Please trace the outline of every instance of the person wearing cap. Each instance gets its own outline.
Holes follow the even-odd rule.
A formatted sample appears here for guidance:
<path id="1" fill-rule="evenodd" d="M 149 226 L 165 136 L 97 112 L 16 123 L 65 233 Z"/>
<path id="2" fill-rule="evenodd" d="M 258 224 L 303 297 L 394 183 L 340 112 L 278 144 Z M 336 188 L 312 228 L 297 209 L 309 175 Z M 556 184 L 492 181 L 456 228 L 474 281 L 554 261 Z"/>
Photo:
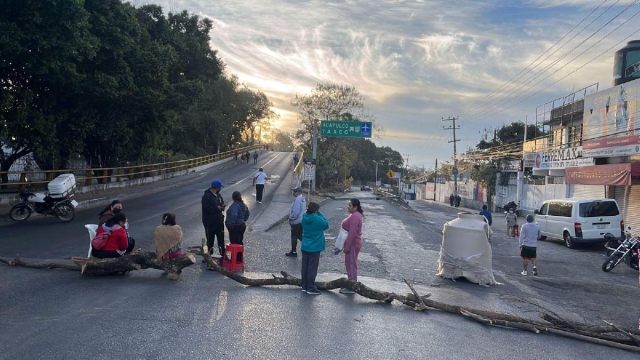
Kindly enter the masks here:
<path id="1" fill-rule="evenodd" d="M 306 201 L 304 197 L 303 192 L 301 187 L 297 187 L 293 189 L 293 195 L 296 197 L 291 207 L 289 217 L 289 222 L 291 230 L 291 251 L 285 255 L 291 257 L 297 257 L 297 249 L 298 241 L 302 241 L 303 232 L 302 225 L 302 218 L 304 213 L 306 209 Z"/>
<path id="2" fill-rule="evenodd" d="M 256 199 L 257 203 L 261 203 L 262 201 L 265 183 L 265 182 L 268 178 L 267 174 L 263 172 L 263 168 L 259 168 L 259 170 L 255 175 L 253 179 L 253 185 L 255 186 L 256 190 Z"/>
<path id="3" fill-rule="evenodd" d="M 219 252 L 220 256 L 224 254 L 225 241 L 224 240 L 224 217 L 223 212 L 225 209 L 224 201 L 220 193 L 221 188 L 225 186 L 218 180 L 214 180 L 211 184 L 211 188 L 206 190 L 202 198 L 202 221 L 205 228 L 205 233 L 210 254 L 213 254 L 214 239 L 217 237 Z"/>
<path id="4" fill-rule="evenodd" d="M 535 218 L 530 214 L 526 216 L 527 223 L 522 226 L 519 239 L 520 250 L 520 254 L 523 261 L 523 270 L 520 275 L 526 276 L 527 274 L 528 262 L 531 261 L 533 266 L 533 275 L 538 277 L 538 271 L 536 265 L 537 256 L 536 252 L 537 248 L 537 240 L 540 236 L 540 228 L 538 224 L 534 222 Z"/>

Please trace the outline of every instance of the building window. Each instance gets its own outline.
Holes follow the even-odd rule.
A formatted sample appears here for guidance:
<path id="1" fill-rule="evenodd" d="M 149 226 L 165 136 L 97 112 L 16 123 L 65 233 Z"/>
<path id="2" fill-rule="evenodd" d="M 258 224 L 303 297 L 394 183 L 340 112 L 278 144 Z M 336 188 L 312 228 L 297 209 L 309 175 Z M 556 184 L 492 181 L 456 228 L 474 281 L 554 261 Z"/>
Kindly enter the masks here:
<path id="1" fill-rule="evenodd" d="M 626 54 L 626 67 L 624 77 L 640 77 L 640 51 L 628 51 Z"/>
<path id="2" fill-rule="evenodd" d="M 568 127 L 568 143 L 570 147 L 574 147 L 581 146 L 582 144 L 582 124 L 574 126 L 572 126 Z"/>

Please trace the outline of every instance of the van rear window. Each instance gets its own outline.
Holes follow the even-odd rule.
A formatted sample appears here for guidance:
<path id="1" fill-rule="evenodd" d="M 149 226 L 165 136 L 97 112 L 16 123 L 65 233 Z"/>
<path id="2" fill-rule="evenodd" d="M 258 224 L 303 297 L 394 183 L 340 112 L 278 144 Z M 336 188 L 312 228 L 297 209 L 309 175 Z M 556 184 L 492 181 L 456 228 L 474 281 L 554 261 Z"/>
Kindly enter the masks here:
<path id="1" fill-rule="evenodd" d="M 617 205 L 614 201 L 596 201 L 588 203 L 581 203 L 579 206 L 579 216 L 587 218 L 590 217 L 602 217 L 615 216 L 619 215 L 619 211 Z"/>

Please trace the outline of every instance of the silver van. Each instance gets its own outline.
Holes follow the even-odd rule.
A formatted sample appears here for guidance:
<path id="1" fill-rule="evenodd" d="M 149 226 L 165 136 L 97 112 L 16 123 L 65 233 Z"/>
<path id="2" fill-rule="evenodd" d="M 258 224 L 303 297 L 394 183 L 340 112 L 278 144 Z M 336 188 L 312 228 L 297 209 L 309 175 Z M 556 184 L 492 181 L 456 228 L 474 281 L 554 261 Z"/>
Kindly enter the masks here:
<path id="1" fill-rule="evenodd" d="M 609 232 L 619 239 L 624 233 L 624 224 L 619 207 L 614 199 L 562 199 L 545 201 L 540 209 L 535 211 L 536 215 L 536 221 L 540 227 L 542 240 L 548 238 L 564 240 L 567 247 L 574 248 L 577 243 L 605 243 L 604 235 Z"/>

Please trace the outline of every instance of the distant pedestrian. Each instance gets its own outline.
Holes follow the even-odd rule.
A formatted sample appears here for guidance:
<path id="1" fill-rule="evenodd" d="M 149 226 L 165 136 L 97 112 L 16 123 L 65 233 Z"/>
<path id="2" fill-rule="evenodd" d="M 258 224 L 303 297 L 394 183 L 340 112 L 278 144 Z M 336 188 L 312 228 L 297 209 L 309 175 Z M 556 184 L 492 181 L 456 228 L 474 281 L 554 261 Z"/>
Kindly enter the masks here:
<path id="1" fill-rule="evenodd" d="M 211 187 L 205 191 L 202 197 L 202 221 L 205 228 L 205 234 L 210 255 L 213 255 L 214 240 L 217 238 L 219 253 L 222 257 L 224 254 L 225 243 L 224 236 L 224 217 L 223 212 L 226 206 L 220 192 L 224 186 L 219 180 L 215 180 L 211 183 Z"/>
<path id="2" fill-rule="evenodd" d="M 301 283 L 302 291 L 312 295 L 318 295 L 320 294 L 315 283 L 319 262 L 321 252 L 325 250 L 325 241 L 324 231 L 329 228 L 328 220 L 319 211 L 319 205 L 314 202 L 310 202 L 306 212 L 303 216 L 302 221 L 303 235 L 301 245 L 302 256 L 301 279 Z"/>
<path id="3" fill-rule="evenodd" d="M 257 203 L 261 203 L 262 201 L 265 183 L 265 182 L 268 178 L 267 174 L 263 172 L 263 168 L 259 168 L 259 170 L 255 175 L 253 179 L 253 185 L 255 186 L 256 192 L 256 199 Z"/>
<path id="4" fill-rule="evenodd" d="M 251 155 L 249 151 L 248 150 L 245 154 L 245 158 L 247 162 L 248 165 Z"/>
<path id="5" fill-rule="evenodd" d="M 118 200 L 113 200 L 110 205 L 107 206 L 98 214 L 99 220 L 98 226 L 102 226 L 105 223 L 116 214 L 122 211 L 122 203 Z"/>
<path id="6" fill-rule="evenodd" d="M 482 211 L 479 212 L 479 215 L 481 215 L 485 217 L 486 221 L 490 227 L 492 224 L 492 214 L 489 210 L 488 212 L 488 207 L 487 205 L 483 205 L 482 207 Z"/>
<path id="7" fill-rule="evenodd" d="M 253 155 L 254 163 L 255 164 L 257 163 L 258 155 L 257 151 L 254 151 Z"/>
<path id="8" fill-rule="evenodd" d="M 300 161 L 298 153 L 296 152 L 293 159 L 293 168 L 294 168 L 297 166 L 299 159 Z"/>
<path id="9" fill-rule="evenodd" d="M 302 241 L 303 234 L 302 221 L 302 217 L 304 212 L 306 208 L 306 201 L 303 194 L 302 188 L 298 187 L 293 190 L 293 195 L 296 197 L 291 207 L 289 217 L 289 222 L 291 230 L 291 251 L 285 255 L 291 257 L 297 257 L 297 245 L 298 241 Z"/>
<path id="10" fill-rule="evenodd" d="M 537 256 L 537 240 L 540 236 L 540 228 L 538 224 L 534 222 L 534 216 L 530 214 L 526 217 L 527 223 L 523 225 L 520 234 L 519 242 L 520 248 L 520 255 L 523 261 L 523 271 L 520 275 L 527 276 L 528 261 L 531 261 L 533 268 L 533 275 L 538 277 L 538 271 L 536 266 Z"/>
<path id="11" fill-rule="evenodd" d="M 363 211 L 359 200 L 354 198 L 349 201 L 348 207 L 349 217 L 342 221 L 341 227 L 349 233 L 345 241 L 343 250 L 345 254 L 345 266 L 348 277 L 351 280 L 357 281 L 357 260 L 362 244 Z M 351 289 L 343 288 L 338 292 L 345 294 L 350 294 L 354 293 Z"/>
<path id="12" fill-rule="evenodd" d="M 235 149 L 234 156 L 236 163 L 238 160 L 239 152 L 240 151 L 236 150 Z"/>
<path id="13" fill-rule="evenodd" d="M 455 197 L 452 193 L 449 198 L 450 207 L 451 206 L 453 206 L 454 205 Z"/>
<path id="14" fill-rule="evenodd" d="M 462 200 L 460 196 L 458 195 L 456 195 L 455 198 L 455 207 L 459 207 L 461 203 L 461 199 Z"/>
<path id="15" fill-rule="evenodd" d="M 505 220 L 507 224 L 507 238 L 513 238 L 515 233 L 514 228 L 518 226 L 517 221 L 517 216 L 515 213 L 515 209 L 511 208 L 507 214 L 505 216 Z"/>
<path id="16" fill-rule="evenodd" d="M 181 227 L 176 222 L 176 217 L 174 213 L 165 213 L 162 217 L 162 224 L 157 227 L 154 233 L 154 240 L 156 252 L 158 259 L 166 260 L 174 258 L 183 254 L 181 247 L 183 240 L 183 233 Z"/>
<path id="17" fill-rule="evenodd" d="M 232 195 L 233 202 L 227 210 L 225 223 L 229 232 L 230 244 L 236 244 L 243 245 L 244 234 L 246 230 L 246 222 L 250 215 L 249 209 L 243 201 L 240 192 L 236 191 Z M 241 262 L 243 261 L 242 254 L 238 254 L 237 261 Z"/>

